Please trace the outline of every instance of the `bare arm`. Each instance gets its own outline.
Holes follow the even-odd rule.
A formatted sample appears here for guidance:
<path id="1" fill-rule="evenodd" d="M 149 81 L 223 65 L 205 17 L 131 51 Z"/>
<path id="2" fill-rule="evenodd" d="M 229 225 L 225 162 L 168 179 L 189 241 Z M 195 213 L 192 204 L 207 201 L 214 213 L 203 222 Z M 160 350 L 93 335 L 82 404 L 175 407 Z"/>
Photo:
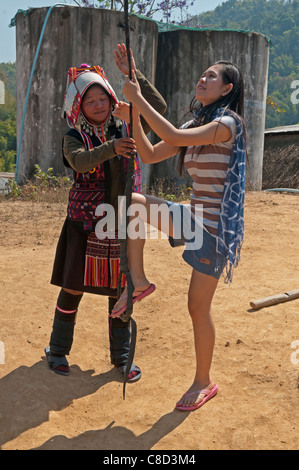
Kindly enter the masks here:
<path id="1" fill-rule="evenodd" d="M 131 82 L 127 76 L 123 91 L 129 101 L 133 102 L 155 133 L 169 145 L 177 147 L 186 146 L 195 146 L 213 144 L 226 141 L 230 139 L 231 133 L 227 126 L 223 125 L 219 126 L 219 122 L 212 122 L 203 126 L 189 129 L 178 129 L 152 108 L 142 95 L 134 73 L 132 73 L 132 80 Z"/>
<path id="2" fill-rule="evenodd" d="M 138 152 L 144 164 L 145 163 L 157 163 L 165 160 L 177 154 L 179 147 L 169 145 L 163 141 L 161 141 L 153 146 L 145 134 L 139 117 L 135 114 L 133 122 L 133 128 L 135 144 L 136 144 Z"/>
<path id="3" fill-rule="evenodd" d="M 133 107 L 133 132 L 135 144 L 142 161 L 145 163 L 156 163 L 164 160 L 173 156 L 177 154 L 179 147 L 169 145 L 163 141 L 162 141 L 155 145 L 151 144 L 146 135 L 146 131 L 141 120 L 140 115 L 135 105 Z M 122 120 L 126 120 L 126 116 L 128 115 L 128 104 L 120 101 L 115 107 L 113 115 L 121 119 Z"/>

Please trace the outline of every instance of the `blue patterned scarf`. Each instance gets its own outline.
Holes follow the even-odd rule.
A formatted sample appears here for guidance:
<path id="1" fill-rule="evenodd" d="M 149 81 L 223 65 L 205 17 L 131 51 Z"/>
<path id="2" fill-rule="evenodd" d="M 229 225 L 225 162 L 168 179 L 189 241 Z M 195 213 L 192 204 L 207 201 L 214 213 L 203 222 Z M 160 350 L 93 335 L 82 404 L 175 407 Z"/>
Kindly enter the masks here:
<path id="1" fill-rule="evenodd" d="M 225 258 L 226 262 L 226 271 L 224 275 L 224 283 L 231 283 L 234 269 L 238 264 L 240 259 L 240 253 L 244 237 L 244 210 L 245 188 L 245 172 L 246 150 L 246 144 L 242 120 L 237 114 L 227 109 L 222 108 L 218 108 L 212 118 L 213 119 L 226 115 L 232 116 L 236 122 L 236 139 L 232 149 L 223 193 L 217 235 L 217 252 Z M 194 113 L 194 124 L 198 126 L 200 114 L 200 110 Z"/>

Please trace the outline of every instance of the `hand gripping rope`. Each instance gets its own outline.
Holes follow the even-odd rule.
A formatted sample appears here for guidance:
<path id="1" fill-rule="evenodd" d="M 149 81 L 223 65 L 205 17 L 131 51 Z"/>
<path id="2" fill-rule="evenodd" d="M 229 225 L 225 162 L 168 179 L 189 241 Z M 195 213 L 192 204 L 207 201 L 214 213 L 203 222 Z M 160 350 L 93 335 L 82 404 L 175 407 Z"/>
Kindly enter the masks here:
<path id="1" fill-rule="evenodd" d="M 132 317 L 133 307 L 133 292 L 134 288 L 128 266 L 127 249 L 127 228 L 126 231 L 126 235 L 120 241 L 120 263 L 118 285 L 118 299 L 121 294 L 121 282 L 122 274 L 125 275 L 127 287 L 127 308 L 125 312 L 120 315 L 120 319 L 125 322 L 130 321 L 131 331 L 131 335 L 130 348 L 124 376 L 123 393 L 123 399 L 125 399 L 125 388 L 128 377 L 133 361 L 135 350 L 137 331 L 137 327 L 136 323 Z M 134 155 L 132 152 L 129 161 L 124 195 L 126 200 L 126 208 L 130 207 L 132 199 L 132 191 L 134 183 Z M 132 78 L 130 39 L 129 34 L 130 27 L 129 25 L 128 0 L 124 0 L 124 21 L 126 40 L 126 46 L 128 58 L 129 70 L 129 78 Z M 133 137 L 132 108 L 132 103 L 130 103 L 130 120 L 129 129 L 131 138 Z M 126 229 L 128 226 L 128 216 L 126 212 Z"/>

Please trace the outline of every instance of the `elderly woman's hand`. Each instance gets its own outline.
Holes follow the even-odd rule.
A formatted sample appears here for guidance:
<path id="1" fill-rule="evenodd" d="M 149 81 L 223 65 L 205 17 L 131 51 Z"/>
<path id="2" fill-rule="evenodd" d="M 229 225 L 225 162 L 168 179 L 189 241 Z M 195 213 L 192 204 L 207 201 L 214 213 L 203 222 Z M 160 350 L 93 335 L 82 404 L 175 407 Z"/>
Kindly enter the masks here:
<path id="1" fill-rule="evenodd" d="M 114 110 L 112 114 L 117 118 L 128 123 L 130 122 L 130 108 L 129 104 L 122 101 L 120 101 L 116 104 L 115 105 Z"/>
<path id="2" fill-rule="evenodd" d="M 114 142 L 114 150 L 117 155 L 120 155 L 127 158 L 130 158 L 131 154 L 135 154 L 136 152 L 136 148 L 135 141 L 131 138 L 127 137 L 125 138 L 115 139 Z"/>

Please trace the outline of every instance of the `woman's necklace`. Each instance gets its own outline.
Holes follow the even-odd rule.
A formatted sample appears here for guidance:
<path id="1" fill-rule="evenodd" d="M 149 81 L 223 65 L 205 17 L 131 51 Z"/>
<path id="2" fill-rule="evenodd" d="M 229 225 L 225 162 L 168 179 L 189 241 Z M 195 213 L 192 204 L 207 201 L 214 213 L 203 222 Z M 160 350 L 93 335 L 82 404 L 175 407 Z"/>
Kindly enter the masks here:
<path id="1" fill-rule="evenodd" d="M 111 113 L 110 112 L 104 122 L 99 125 L 97 125 L 90 123 L 82 112 L 80 114 L 80 125 L 82 130 L 91 136 L 95 135 L 101 139 L 100 135 L 104 137 L 107 132 L 111 117 Z"/>
<path id="2" fill-rule="evenodd" d="M 111 110 L 104 122 L 98 125 L 92 124 L 88 121 L 82 111 L 80 114 L 80 125 L 82 130 L 91 136 L 94 135 L 100 140 L 101 144 L 105 144 L 103 143 L 107 141 L 106 135 L 108 131 L 108 127 L 111 119 Z M 89 171 L 90 175 L 96 171 L 96 167 L 95 169 Z"/>

